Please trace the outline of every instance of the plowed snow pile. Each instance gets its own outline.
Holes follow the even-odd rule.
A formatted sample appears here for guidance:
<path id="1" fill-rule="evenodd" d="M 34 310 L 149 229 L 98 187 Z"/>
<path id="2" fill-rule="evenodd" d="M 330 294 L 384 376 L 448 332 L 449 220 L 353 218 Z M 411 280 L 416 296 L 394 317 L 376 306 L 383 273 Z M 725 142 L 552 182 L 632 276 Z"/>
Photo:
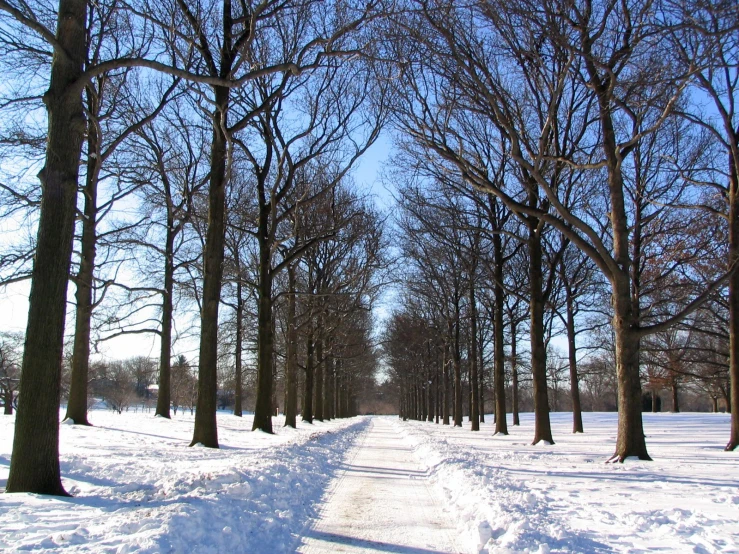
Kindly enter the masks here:
<path id="1" fill-rule="evenodd" d="M 440 488 L 440 514 L 449 521 L 458 548 L 465 553 L 549 552 L 620 553 L 652 552 L 739 553 L 739 453 L 721 450 L 729 431 L 729 417 L 723 414 L 644 414 L 649 452 L 655 461 L 628 460 L 623 464 L 605 464 L 615 445 L 617 414 L 584 414 L 585 434 L 572 435 L 570 413 L 551 414 L 555 444 L 530 446 L 533 430 L 531 414 L 523 414 L 521 427 L 509 426 L 509 436 L 493 436 L 492 417 L 474 434 L 467 423 L 461 428 L 388 418 L 389 427 L 423 464 L 415 474 L 392 466 L 392 459 L 380 460 L 387 477 L 415 479 L 430 476 L 430 486 Z M 341 462 L 349 449 L 361 448 L 369 417 L 299 426 L 298 430 L 283 429 L 281 418 L 275 419 L 276 436 L 250 432 L 251 419 L 219 414 L 220 450 L 188 446 L 194 424 L 189 414 L 168 420 L 153 418 L 151 413 L 91 412 L 92 428 L 61 425 L 62 481 L 75 498 L 61 499 L 25 494 L 0 494 L 0 552 L 219 553 L 277 554 L 294 551 L 308 532 L 333 479 L 352 469 Z M 10 457 L 14 417 L 0 416 L 0 490 L 6 483 Z M 394 550 L 379 546 L 366 552 L 421 552 L 417 549 Z M 404 544 L 388 530 L 381 544 Z M 404 487 L 396 486 L 389 494 L 403 495 Z"/>
<path id="2" fill-rule="evenodd" d="M 425 461 L 434 483 L 443 489 L 450 515 L 458 521 L 459 542 L 467 552 L 501 553 L 528 552 L 638 553 L 646 551 L 712 553 L 739 552 L 739 452 L 725 452 L 721 449 L 729 435 L 729 417 L 724 414 L 643 414 L 649 452 L 654 461 L 627 460 L 624 464 L 606 464 L 615 446 L 616 414 L 584 413 L 585 434 L 572 435 L 571 413 L 556 413 L 551 415 L 555 445 L 530 446 L 534 425 L 530 414 L 522 414 L 520 427 L 509 426 L 509 436 L 493 436 L 494 426 L 489 415 L 480 432 L 470 433 L 468 424 L 459 428 L 416 422 L 401 423 L 415 445 L 417 457 Z"/>
<path id="3" fill-rule="evenodd" d="M 251 431 L 252 417 L 237 418 L 227 414 L 218 414 L 220 450 L 189 446 L 194 422 L 189 413 L 168 419 L 154 418 L 152 413 L 116 413 L 95 410 L 89 415 L 94 428 L 61 424 L 60 448 L 63 483 L 74 498 L 62 499 L 26 494 L 0 494 L 0 552 L 109 552 L 192 553 L 289 552 L 295 549 L 301 531 L 318 509 L 318 502 L 338 468 L 345 451 L 366 426 L 367 420 L 358 418 L 299 426 L 297 430 L 282 428 L 283 418 L 274 418 L 275 436 Z M 9 468 L 14 417 L 0 415 L 0 488 L 4 490 Z"/>

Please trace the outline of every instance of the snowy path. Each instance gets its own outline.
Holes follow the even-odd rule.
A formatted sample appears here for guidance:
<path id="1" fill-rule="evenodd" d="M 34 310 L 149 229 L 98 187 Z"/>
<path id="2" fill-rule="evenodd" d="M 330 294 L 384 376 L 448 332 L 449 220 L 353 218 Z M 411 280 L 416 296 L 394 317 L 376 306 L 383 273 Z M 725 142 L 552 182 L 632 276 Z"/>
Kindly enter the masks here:
<path id="1" fill-rule="evenodd" d="M 337 478 L 315 524 L 306 532 L 298 551 L 307 554 L 390 552 L 404 554 L 424 554 L 458 552 L 453 541 L 454 528 L 442 510 L 440 500 L 430 487 L 427 470 L 417 461 L 402 431 L 390 420 L 373 417 L 370 427 L 348 459 L 343 470 Z"/>

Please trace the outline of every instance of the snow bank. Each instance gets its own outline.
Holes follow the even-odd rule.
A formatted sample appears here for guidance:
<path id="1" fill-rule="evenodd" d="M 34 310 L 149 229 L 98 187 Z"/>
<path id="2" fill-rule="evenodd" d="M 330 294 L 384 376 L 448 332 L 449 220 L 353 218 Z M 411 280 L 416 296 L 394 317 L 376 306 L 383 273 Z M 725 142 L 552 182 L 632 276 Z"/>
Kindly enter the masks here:
<path id="1" fill-rule="evenodd" d="M 0 551 L 145 553 L 292 552 L 304 527 L 317 512 L 319 500 L 340 467 L 345 452 L 366 428 L 366 418 L 302 425 L 296 430 L 282 428 L 283 419 L 275 419 L 276 435 L 251 432 L 251 418 L 219 414 L 219 437 L 221 449 L 187 448 L 194 420 L 187 414 L 168 420 L 151 415 L 94 411 L 89 418 L 95 427 L 62 426 L 60 448 L 63 483 L 75 498 L 63 499 L 26 494 L 0 495 Z M 5 487 L 12 443 L 13 417 L 0 418 L 0 487 Z"/>
<path id="2" fill-rule="evenodd" d="M 468 426 L 457 428 L 417 422 L 396 422 L 407 434 L 419 458 L 428 466 L 433 482 L 442 490 L 451 517 L 458 521 L 459 542 L 466 552 L 490 553 L 535 552 L 643 552 L 656 549 L 665 551 L 707 553 L 739 552 L 739 454 L 721 451 L 729 432 L 729 418 L 722 414 L 645 414 L 645 425 L 652 462 L 629 461 L 623 464 L 605 464 L 615 446 L 616 414 L 584 414 L 585 435 L 571 434 L 571 414 L 551 414 L 555 445 L 529 445 L 533 432 L 533 417 L 522 413 L 522 427 L 509 426 L 510 436 L 493 436 L 493 423 L 482 424 L 480 433 L 469 432 Z"/>

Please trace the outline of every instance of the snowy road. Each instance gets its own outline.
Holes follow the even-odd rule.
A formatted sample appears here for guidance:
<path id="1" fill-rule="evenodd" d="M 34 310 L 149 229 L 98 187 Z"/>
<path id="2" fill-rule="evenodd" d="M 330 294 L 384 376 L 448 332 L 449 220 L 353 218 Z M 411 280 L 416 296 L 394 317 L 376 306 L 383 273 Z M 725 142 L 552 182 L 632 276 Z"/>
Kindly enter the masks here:
<path id="1" fill-rule="evenodd" d="M 448 516 L 444 517 L 440 499 L 430 486 L 427 472 L 416 459 L 402 432 L 391 419 L 373 418 L 369 428 L 347 460 L 346 465 L 333 484 L 326 503 L 322 507 L 318 521 L 306 532 L 298 551 L 307 554 L 319 554 L 339 552 L 354 553 L 378 553 L 423 554 L 458 552 L 453 540 L 454 528 Z"/>

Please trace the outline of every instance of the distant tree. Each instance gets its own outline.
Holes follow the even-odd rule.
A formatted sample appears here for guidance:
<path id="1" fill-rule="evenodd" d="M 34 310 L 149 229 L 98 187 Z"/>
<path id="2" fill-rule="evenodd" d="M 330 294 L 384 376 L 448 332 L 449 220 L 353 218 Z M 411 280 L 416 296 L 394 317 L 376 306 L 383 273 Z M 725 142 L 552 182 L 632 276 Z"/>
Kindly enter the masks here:
<path id="1" fill-rule="evenodd" d="M 130 406 L 136 399 L 136 381 L 131 367 L 123 361 L 115 361 L 102 365 L 100 371 L 98 389 L 103 399 L 109 406 L 113 410 L 120 414 Z"/>
<path id="2" fill-rule="evenodd" d="M 0 335 L 0 400 L 3 403 L 5 415 L 12 415 L 14 408 L 17 408 L 17 397 L 20 386 L 20 378 L 21 374 L 19 361 L 21 356 L 20 352 L 22 348 L 22 338 L 16 335 L 6 334 Z"/>

